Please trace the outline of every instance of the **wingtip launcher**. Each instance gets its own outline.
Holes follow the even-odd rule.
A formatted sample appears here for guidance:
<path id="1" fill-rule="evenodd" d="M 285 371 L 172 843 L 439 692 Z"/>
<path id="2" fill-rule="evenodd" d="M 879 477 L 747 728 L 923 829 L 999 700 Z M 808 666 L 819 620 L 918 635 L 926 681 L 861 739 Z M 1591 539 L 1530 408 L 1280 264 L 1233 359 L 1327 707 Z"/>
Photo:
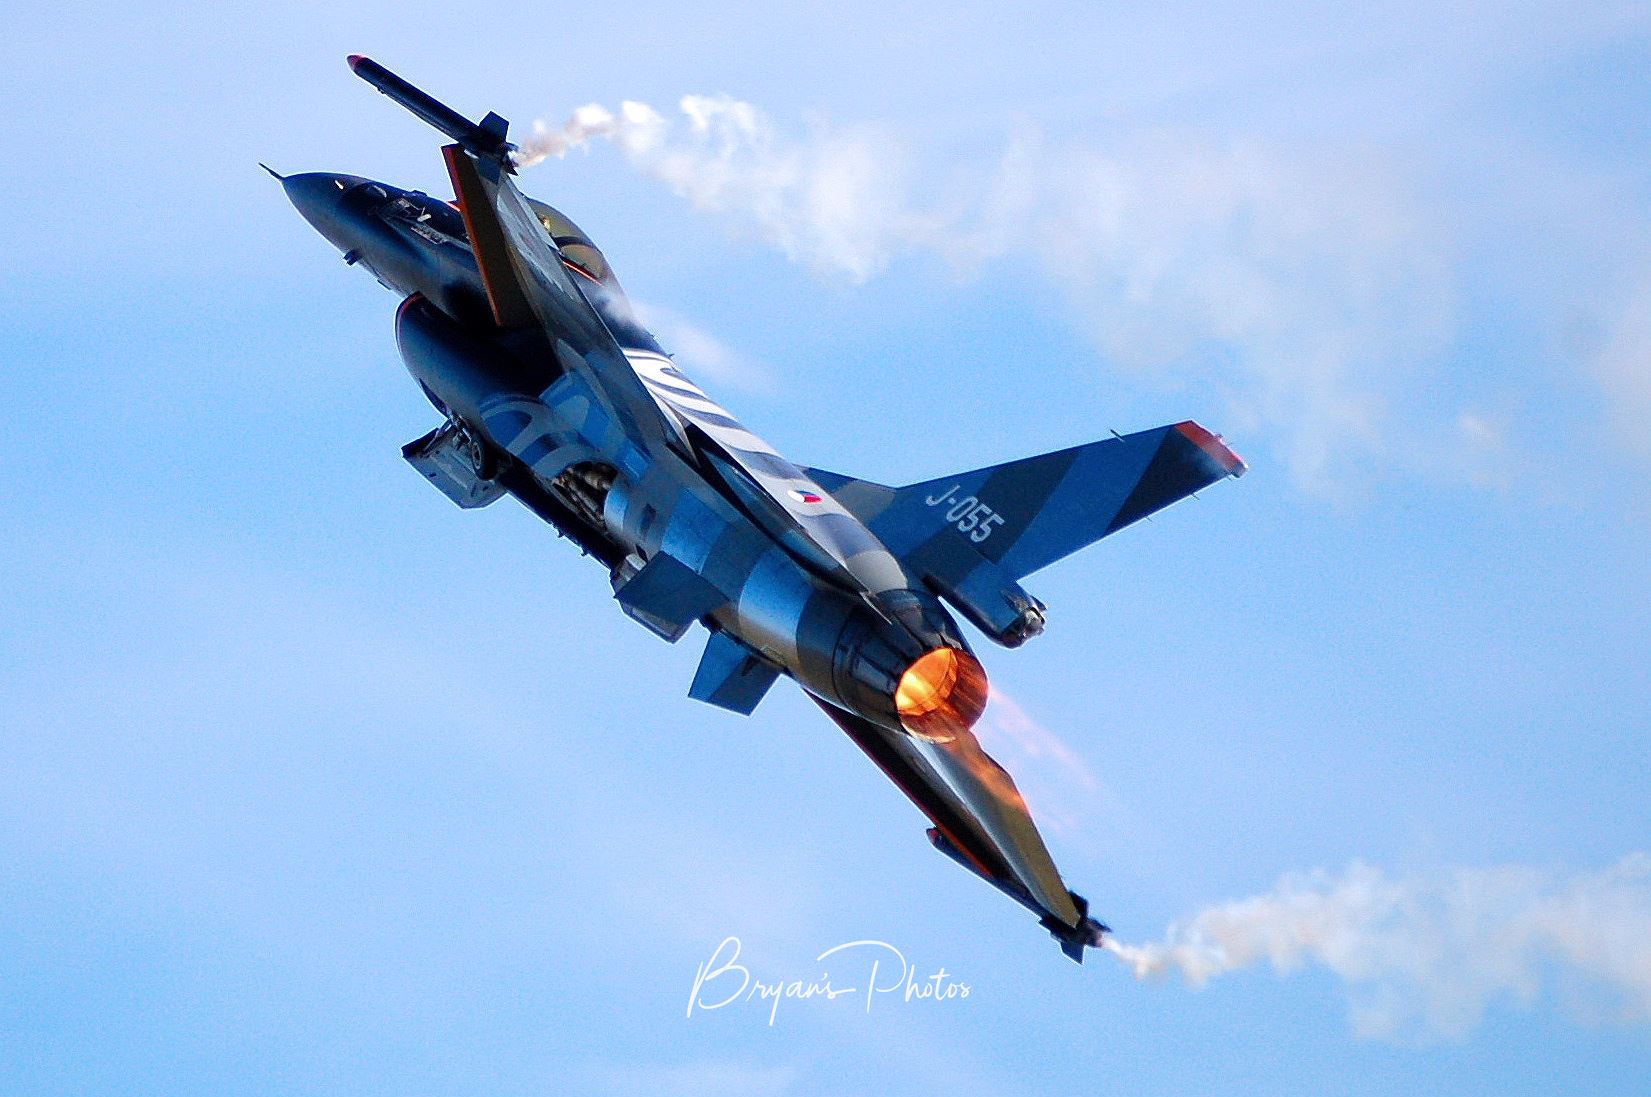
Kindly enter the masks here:
<path id="1" fill-rule="evenodd" d="M 351 54 L 347 59 L 352 71 L 358 76 L 426 122 L 447 135 L 467 151 L 479 158 L 495 161 L 508 172 L 515 171 L 510 155 L 517 148 L 507 140 L 508 122 L 492 111 L 478 123 L 473 122 L 365 55 Z"/>

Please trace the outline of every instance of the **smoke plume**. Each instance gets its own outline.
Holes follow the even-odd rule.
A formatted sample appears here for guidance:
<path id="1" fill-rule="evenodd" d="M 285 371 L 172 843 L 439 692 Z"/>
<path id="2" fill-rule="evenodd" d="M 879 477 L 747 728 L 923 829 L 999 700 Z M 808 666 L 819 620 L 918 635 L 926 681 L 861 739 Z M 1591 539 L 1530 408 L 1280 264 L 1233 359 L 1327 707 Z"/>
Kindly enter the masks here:
<path id="1" fill-rule="evenodd" d="M 876 128 L 814 126 L 799 136 L 782 132 L 753 105 L 724 96 L 687 96 L 673 118 L 639 102 L 581 108 L 560 128 L 538 123 L 517 157 L 524 167 L 600 140 L 615 145 L 635 169 L 821 275 L 857 283 L 875 277 L 903 256 L 936 260 L 963 277 L 1001 264 L 1017 285 L 1043 283 L 1064 299 L 1110 365 L 1138 379 L 1171 386 L 1191 381 L 1228 399 L 1230 432 L 1272 428 L 1300 486 L 1333 495 L 1357 460 L 1357 477 L 1368 477 L 1370 457 L 1416 463 L 1388 426 L 1394 403 L 1439 356 L 1450 336 L 1454 303 L 1438 242 L 1442 237 L 1380 158 L 1360 152 L 1305 151 L 1179 132 L 1116 132 L 1099 141 L 1051 143 L 1029 124 L 1012 129 L 997 156 L 980 162 L 978 152 L 922 157 L 923 131 L 902 139 Z M 1456 435 L 1453 411 L 1430 434 L 1438 448 L 1463 461 L 1480 450 Z M 1412 420 L 1409 438 L 1430 435 Z"/>
<path id="2" fill-rule="evenodd" d="M 1179 977 L 1192 987 L 1267 962 L 1281 975 L 1312 965 L 1328 970 L 1350 988 L 1354 1028 L 1363 1036 L 1392 1037 L 1412 1032 L 1457 1037 L 1474 1027 L 1492 1004 L 1505 1001 L 1528 1007 L 1549 990 L 1595 1018 L 1651 1024 L 1651 856 L 1636 852 L 1603 871 L 1565 875 L 1522 867 L 1461 869 L 1410 879 L 1393 879 L 1379 869 L 1356 862 L 1338 875 L 1319 872 L 1286 876 L 1270 893 L 1213 907 L 1171 928 L 1162 942 L 1134 946 L 1109 941 L 1107 947 L 1140 978 Z"/>

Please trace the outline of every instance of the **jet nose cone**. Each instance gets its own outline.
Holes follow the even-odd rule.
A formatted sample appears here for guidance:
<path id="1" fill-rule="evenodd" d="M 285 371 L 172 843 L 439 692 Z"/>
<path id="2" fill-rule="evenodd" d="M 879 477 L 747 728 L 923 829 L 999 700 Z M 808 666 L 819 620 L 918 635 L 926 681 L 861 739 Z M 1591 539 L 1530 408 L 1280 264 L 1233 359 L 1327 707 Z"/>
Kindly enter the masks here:
<path id="1" fill-rule="evenodd" d="M 312 213 L 330 212 L 336 209 L 339 199 L 350 185 L 349 177 L 328 173 L 314 172 L 290 175 L 281 179 L 282 186 L 293 205 L 307 218 L 313 221 Z"/>
<path id="2" fill-rule="evenodd" d="M 280 181 L 289 199 L 302 216 L 326 238 L 341 248 L 349 246 L 343 242 L 347 227 L 343 215 L 344 196 L 356 185 L 367 181 L 358 177 L 316 172 L 286 176 Z"/>

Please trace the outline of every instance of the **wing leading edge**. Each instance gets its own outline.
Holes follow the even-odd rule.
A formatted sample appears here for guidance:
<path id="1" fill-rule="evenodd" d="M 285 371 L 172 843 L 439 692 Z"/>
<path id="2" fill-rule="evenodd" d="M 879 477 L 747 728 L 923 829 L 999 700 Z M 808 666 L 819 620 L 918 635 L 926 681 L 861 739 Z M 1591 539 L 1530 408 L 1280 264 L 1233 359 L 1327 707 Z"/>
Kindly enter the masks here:
<path id="1" fill-rule="evenodd" d="M 1081 964 L 1084 947 L 1098 947 L 1106 927 L 1088 916 L 1088 901 L 1066 889 L 1010 776 L 982 750 L 972 734 L 964 729 L 950 744 L 931 744 L 890 730 L 814 697 L 817 704 L 930 820 L 929 839 L 940 850 L 1036 914 L 1068 956 Z"/>
<path id="2" fill-rule="evenodd" d="M 504 328 L 535 328 L 544 332 L 549 348 L 564 367 L 584 374 L 609 404 L 630 436 L 648 445 L 664 442 L 670 427 L 615 339 L 574 280 L 531 207 L 497 160 L 476 158 L 459 145 L 447 145 L 443 150 L 496 321 Z"/>

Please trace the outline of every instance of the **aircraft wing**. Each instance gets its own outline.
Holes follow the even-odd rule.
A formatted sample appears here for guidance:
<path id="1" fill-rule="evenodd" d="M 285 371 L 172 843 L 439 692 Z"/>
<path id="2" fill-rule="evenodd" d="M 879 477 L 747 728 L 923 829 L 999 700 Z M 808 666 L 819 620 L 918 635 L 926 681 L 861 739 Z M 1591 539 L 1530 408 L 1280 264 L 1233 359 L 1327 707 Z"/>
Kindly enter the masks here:
<path id="1" fill-rule="evenodd" d="M 983 750 L 970 730 L 959 728 L 948 742 L 936 742 L 887 730 L 872 722 L 814 697 L 815 701 L 935 825 L 928 833 L 934 845 L 1038 915 L 1069 956 L 1081 962 L 1083 947 L 1098 945 L 1105 928 L 1087 916 L 1087 902 L 1066 889 L 1023 800 L 1011 777 Z"/>
<path id="2" fill-rule="evenodd" d="M 536 326 L 544 332 L 563 368 L 584 374 L 605 398 L 630 437 L 650 446 L 667 438 L 669 427 L 621 348 L 580 289 L 535 215 L 498 160 L 477 158 L 456 143 L 443 150 L 493 312 L 501 327 Z"/>
<path id="3" fill-rule="evenodd" d="M 545 352 L 554 354 L 564 369 L 582 374 L 600 395 L 629 438 L 648 449 L 668 438 L 669 426 L 612 335 L 582 291 L 537 216 L 513 182 L 506 120 L 490 113 L 480 124 L 471 122 L 367 57 L 352 56 L 349 63 L 356 74 L 427 122 L 456 139 L 442 149 L 494 318 L 501 328 L 542 332 Z"/>
<path id="4" fill-rule="evenodd" d="M 1194 422 L 1188 421 L 896 488 L 817 469 L 805 470 L 872 530 L 899 557 L 915 569 L 946 579 L 960 579 L 984 560 L 1017 580 L 1223 479 L 1242 475 L 1248 467 L 1220 438 Z"/>

